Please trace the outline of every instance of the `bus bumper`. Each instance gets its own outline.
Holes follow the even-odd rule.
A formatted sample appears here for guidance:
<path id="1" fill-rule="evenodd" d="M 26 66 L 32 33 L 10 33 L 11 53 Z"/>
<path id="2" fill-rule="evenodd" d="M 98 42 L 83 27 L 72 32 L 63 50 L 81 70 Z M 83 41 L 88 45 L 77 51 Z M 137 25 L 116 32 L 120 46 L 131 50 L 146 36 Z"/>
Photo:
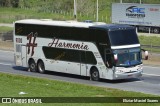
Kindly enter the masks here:
<path id="1" fill-rule="evenodd" d="M 143 71 L 135 71 L 137 72 L 124 73 L 115 73 L 113 77 L 115 78 L 112 78 L 116 80 L 117 79 L 127 79 L 134 78 L 138 78 L 142 76 Z"/>

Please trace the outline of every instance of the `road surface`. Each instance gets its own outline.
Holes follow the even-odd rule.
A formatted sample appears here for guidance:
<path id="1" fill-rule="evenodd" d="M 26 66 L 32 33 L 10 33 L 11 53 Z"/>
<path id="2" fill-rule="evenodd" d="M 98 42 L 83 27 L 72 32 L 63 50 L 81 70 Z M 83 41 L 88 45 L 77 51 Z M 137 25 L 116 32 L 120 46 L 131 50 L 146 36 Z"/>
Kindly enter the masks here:
<path id="1" fill-rule="evenodd" d="M 138 79 L 120 80 L 116 81 L 102 80 L 99 82 L 94 81 L 90 81 L 89 78 L 77 76 L 75 75 L 71 75 L 59 73 L 49 72 L 46 74 L 42 74 L 38 73 L 30 72 L 27 71 L 26 68 L 14 66 L 14 61 L 13 52 L 1 51 L 0 49 L 0 72 L 7 73 L 9 73 L 21 75 L 30 76 L 44 78 L 55 80 L 59 80 L 64 81 L 76 83 L 86 84 L 89 85 L 102 87 L 113 88 L 129 91 L 141 92 L 149 94 L 160 95 L 160 67 L 144 66 L 144 72 L 143 76 Z"/>

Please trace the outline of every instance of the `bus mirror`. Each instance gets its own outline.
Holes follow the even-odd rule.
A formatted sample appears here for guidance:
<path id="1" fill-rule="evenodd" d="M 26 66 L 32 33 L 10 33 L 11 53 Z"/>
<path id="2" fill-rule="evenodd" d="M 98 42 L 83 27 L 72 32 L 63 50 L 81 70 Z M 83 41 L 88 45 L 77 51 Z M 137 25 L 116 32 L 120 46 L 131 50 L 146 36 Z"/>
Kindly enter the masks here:
<path id="1" fill-rule="evenodd" d="M 114 54 L 114 59 L 117 64 L 118 59 L 118 55 L 116 54 Z"/>
<path id="2" fill-rule="evenodd" d="M 148 51 L 145 51 L 145 60 L 148 60 Z"/>

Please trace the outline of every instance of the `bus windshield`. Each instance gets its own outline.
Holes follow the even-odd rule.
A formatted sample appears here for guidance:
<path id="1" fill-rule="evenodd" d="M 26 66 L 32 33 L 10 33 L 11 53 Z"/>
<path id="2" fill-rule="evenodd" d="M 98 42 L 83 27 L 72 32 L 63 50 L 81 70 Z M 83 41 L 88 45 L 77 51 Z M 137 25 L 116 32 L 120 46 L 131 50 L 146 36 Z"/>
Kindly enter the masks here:
<path id="1" fill-rule="evenodd" d="M 127 67 L 137 65 L 142 63 L 141 60 L 141 55 L 140 48 L 133 48 L 131 49 L 127 49 L 113 50 L 113 53 L 116 54 L 117 54 L 117 58 L 118 58 L 116 62 L 116 66 L 125 67 Z"/>
<path id="2" fill-rule="evenodd" d="M 109 31 L 109 38 L 112 46 L 128 45 L 133 44 L 139 44 L 139 42 L 135 29 L 127 29 L 123 30 L 117 30 Z"/>

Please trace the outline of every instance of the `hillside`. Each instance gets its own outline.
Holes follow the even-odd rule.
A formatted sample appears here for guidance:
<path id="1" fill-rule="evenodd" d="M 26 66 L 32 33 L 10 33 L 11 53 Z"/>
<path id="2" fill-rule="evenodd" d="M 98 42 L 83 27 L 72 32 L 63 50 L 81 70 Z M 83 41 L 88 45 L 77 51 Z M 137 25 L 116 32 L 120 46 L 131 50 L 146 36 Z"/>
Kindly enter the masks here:
<path id="1" fill-rule="evenodd" d="M 16 20 L 27 18 L 47 18 L 63 20 L 69 19 L 73 19 L 73 11 L 74 7 L 73 6 L 74 2 L 73 1 L 75 0 L 0 0 L 0 16 L 1 18 L 0 22 L 8 22 L 10 23 Z M 80 21 L 87 20 L 91 20 L 95 21 L 96 19 L 96 4 L 97 0 L 77 0 L 77 19 Z M 120 0 L 99 0 L 99 21 L 103 21 L 109 23 L 110 23 L 111 11 L 111 4 L 120 2 Z M 142 0 L 142 3 L 160 4 L 160 0 Z M 121 0 L 125 3 L 139 3 L 140 0 Z"/>

